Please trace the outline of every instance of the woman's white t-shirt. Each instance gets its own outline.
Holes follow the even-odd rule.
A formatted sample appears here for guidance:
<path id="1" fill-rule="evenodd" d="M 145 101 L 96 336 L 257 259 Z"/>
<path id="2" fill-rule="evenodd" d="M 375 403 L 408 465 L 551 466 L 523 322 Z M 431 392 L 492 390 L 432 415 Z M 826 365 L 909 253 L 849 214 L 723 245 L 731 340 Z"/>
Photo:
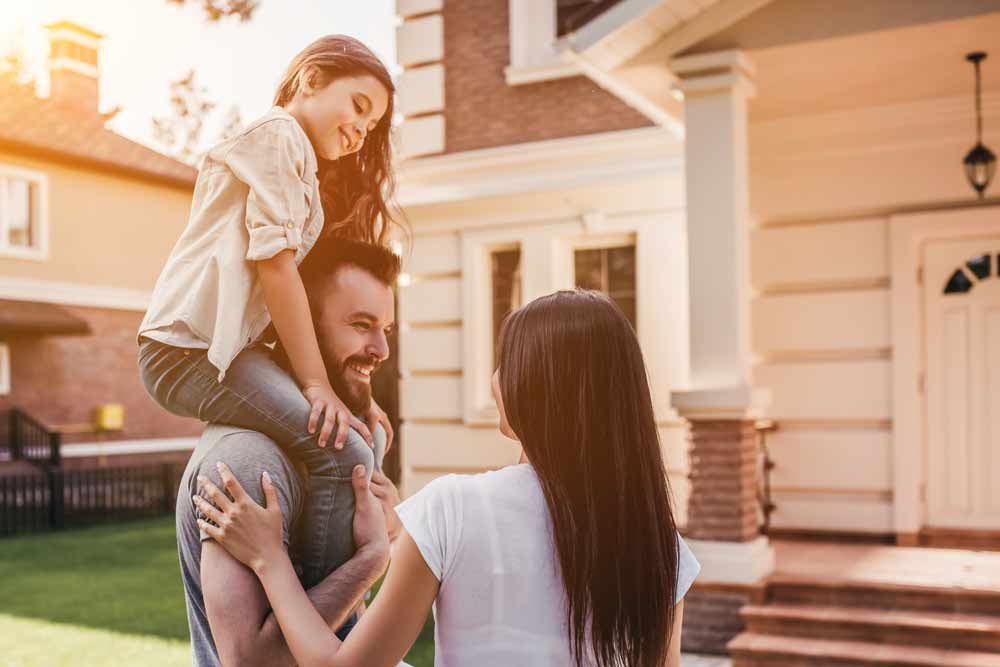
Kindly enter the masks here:
<path id="1" fill-rule="evenodd" d="M 528 463 L 478 475 L 449 475 L 435 480 L 395 509 L 441 587 L 435 603 L 435 667 L 475 665 L 479 667 L 534 667 L 572 664 L 565 613 L 566 598 L 550 529 L 549 514 L 536 473 Z M 682 600 L 701 567 L 684 541 L 678 535 L 680 551 L 676 601 Z"/>

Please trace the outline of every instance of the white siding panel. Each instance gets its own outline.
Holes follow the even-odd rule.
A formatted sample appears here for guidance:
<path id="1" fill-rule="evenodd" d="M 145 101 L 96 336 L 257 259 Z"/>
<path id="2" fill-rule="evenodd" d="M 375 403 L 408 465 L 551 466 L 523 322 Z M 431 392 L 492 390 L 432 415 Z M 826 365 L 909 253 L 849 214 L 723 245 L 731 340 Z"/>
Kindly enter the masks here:
<path id="1" fill-rule="evenodd" d="M 456 278 L 420 281 L 402 288 L 400 295 L 400 317 L 403 322 L 424 322 L 455 321 L 461 319 L 461 280 Z"/>
<path id="2" fill-rule="evenodd" d="M 412 249 L 407 258 L 406 271 L 415 275 L 461 271 L 461 243 L 459 234 L 440 234 L 436 235 L 414 237 Z"/>
<path id="3" fill-rule="evenodd" d="M 449 377 L 411 377 L 400 380 L 401 416 L 405 419 L 456 419 L 462 416 L 462 404 L 461 395 L 462 379 Z"/>
<path id="4" fill-rule="evenodd" d="M 443 115 L 438 114 L 410 119 L 403 122 L 400 129 L 400 153 L 403 158 L 444 152 L 445 146 L 445 121 Z"/>
<path id="5" fill-rule="evenodd" d="M 406 465 L 412 468 L 435 469 L 456 469 L 467 470 L 471 468 L 488 469 L 497 468 L 516 463 L 520 453 L 520 447 L 513 441 L 505 437 L 495 428 L 468 428 L 461 425 L 436 425 L 403 423 L 402 436 L 407 447 Z"/>
<path id="6" fill-rule="evenodd" d="M 777 528 L 874 533 L 892 533 L 892 502 L 871 497 L 843 495 L 773 494 L 772 498 L 778 508 L 772 515 L 772 525 Z"/>
<path id="7" fill-rule="evenodd" d="M 851 292 L 801 294 L 760 297 L 753 302 L 753 339 L 754 351 L 759 354 L 781 351 L 865 349 L 890 347 L 890 294 L 886 288 Z"/>
<path id="8" fill-rule="evenodd" d="M 752 234 L 751 258 L 752 282 L 759 289 L 778 284 L 793 284 L 863 280 L 889 276 L 888 229 L 886 221 L 880 217 L 852 222 L 756 229 Z"/>
<path id="9" fill-rule="evenodd" d="M 444 55 L 443 32 L 444 28 L 442 15 L 435 15 L 402 23 L 397 29 L 397 61 L 400 65 L 407 66 L 415 64 L 442 60 Z"/>
<path id="10" fill-rule="evenodd" d="M 779 422 L 779 430 L 767 435 L 767 442 L 772 458 L 776 464 L 771 477 L 772 485 L 778 487 L 830 489 L 861 489 L 873 491 L 888 491 L 892 486 L 891 465 L 891 433 L 887 431 L 849 429 L 822 431 L 800 430 L 781 430 Z"/>
<path id="11" fill-rule="evenodd" d="M 890 387 L 891 383 L 891 364 L 887 361 L 859 361 L 853 362 L 797 363 L 762 364 L 754 369 L 755 384 L 771 389 L 772 403 L 769 413 L 776 419 L 887 419 L 891 417 Z"/>
<path id="12" fill-rule="evenodd" d="M 411 16 L 442 10 L 443 6 L 443 0 L 397 0 L 396 5 L 396 11 L 397 15 L 405 18 Z"/>
<path id="13" fill-rule="evenodd" d="M 442 328 L 414 329 L 405 330 L 400 333 L 400 344 L 399 348 L 400 370 L 404 372 L 427 370 L 440 371 L 461 370 L 461 327 L 443 327 Z"/>
<path id="14" fill-rule="evenodd" d="M 439 63 L 407 70 L 400 75 L 397 86 L 399 101 L 399 112 L 406 116 L 442 110 L 444 106 L 444 66 Z"/>

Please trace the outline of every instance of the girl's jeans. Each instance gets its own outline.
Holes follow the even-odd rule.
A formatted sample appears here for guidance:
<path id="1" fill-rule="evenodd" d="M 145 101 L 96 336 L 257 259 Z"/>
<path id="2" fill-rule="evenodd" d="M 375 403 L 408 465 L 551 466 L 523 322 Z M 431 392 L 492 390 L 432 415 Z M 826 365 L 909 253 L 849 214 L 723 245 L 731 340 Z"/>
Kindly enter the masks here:
<path id="1" fill-rule="evenodd" d="M 330 439 L 326 448 L 318 447 L 319 427 L 313 435 L 308 433 L 310 405 L 291 376 L 272 360 L 269 348 L 261 344 L 248 347 L 233 361 L 221 383 L 217 379 L 218 371 L 207 359 L 207 350 L 174 347 L 143 337 L 139 347 L 139 363 L 141 378 L 148 393 L 158 404 L 171 413 L 208 422 L 227 424 L 260 432 L 272 439 L 294 460 L 302 462 L 308 470 L 307 495 L 299 525 L 304 584 L 307 588 L 319 582 L 331 571 L 346 562 L 354 554 L 353 531 L 354 497 L 351 481 L 352 470 L 359 463 L 365 465 L 370 479 L 373 466 L 381 467 L 385 444 L 385 433 L 380 427 L 375 431 L 375 451 L 352 429 L 342 451 L 335 450 Z"/>

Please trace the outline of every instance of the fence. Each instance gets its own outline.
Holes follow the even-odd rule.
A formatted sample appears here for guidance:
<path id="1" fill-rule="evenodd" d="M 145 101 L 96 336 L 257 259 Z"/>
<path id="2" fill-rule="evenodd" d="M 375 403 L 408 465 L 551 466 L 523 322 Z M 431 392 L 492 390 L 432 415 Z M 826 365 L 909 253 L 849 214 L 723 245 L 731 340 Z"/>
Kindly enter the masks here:
<path id="1" fill-rule="evenodd" d="M 181 463 L 166 463 L 145 466 L 113 467 L 83 470 L 66 470 L 50 468 L 35 475 L 0 477 L 0 537 L 108 522 L 165 515 L 173 511 L 178 485 L 185 465 Z"/>
<path id="2" fill-rule="evenodd" d="M 58 466 L 61 461 L 61 433 L 51 432 L 43 425 L 21 410 L 15 408 L 10 410 L 3 421 L 5 426 L 0 433 L 0 450 L 0 458 L 11 460 L 20 459 L 39 464 Z"/>

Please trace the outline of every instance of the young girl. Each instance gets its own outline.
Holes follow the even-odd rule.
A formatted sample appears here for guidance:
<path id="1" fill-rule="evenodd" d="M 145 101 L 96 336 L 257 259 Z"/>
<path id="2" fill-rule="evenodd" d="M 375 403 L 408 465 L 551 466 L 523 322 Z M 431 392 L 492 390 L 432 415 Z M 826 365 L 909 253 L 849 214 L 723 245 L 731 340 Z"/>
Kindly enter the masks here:
<path id="1" fill-rule="evenodd" d="M 334 392 L 317 340 L 299 267 L 314 245 L 343 238 L 383 244 L 393 220 L 386 201 L 392 190 L 390 140 L 394 87 L 387 69 L 369 49 L 353 38 L 338 35 L 319 38 L 294 58 L 279 86 L 272 110 L 237 134 L 208 151 L 200 167 L 189 221 L 158 279 L 149 309 L 139 329 L 141 377 L 148 392 L 163 407 L 174 414 L 251 429 L 269 436 L 309 469 L 309 542 L 303 561 L 332 568 L 351 555 L 351 535 L 328 534 L 327 527 L 335 503 L 353 502 L 353 498 L 336 498 L 337 480 L 351 477 L 337 457 L 352 428 L 371 444 L 378 423 L 392 436 L 387 417 L 374 403 L 363 424 Z M 294 379 L 280 369 L 260 348 L 259 339 L 271 322 L 293 367 Z M 334 370 L 352 375 L 351 382 L 371 382 L 366 369 L 344 368 Z M 334 449 L 324 448 L 335 428 Z M 326 573 L 315 570 L 307 578 L 317 579 Z"/>

